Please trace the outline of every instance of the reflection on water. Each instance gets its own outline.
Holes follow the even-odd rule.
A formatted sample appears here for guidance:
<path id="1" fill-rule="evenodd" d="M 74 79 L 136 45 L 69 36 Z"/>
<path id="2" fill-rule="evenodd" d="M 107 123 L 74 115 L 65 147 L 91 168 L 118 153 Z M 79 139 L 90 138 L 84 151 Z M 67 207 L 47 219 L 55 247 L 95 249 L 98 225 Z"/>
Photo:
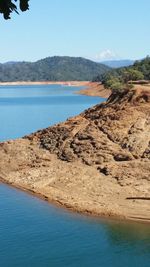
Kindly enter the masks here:
<path id="1" fill-rule="evenodd" d="M 109 224 L 109 229 L 110 233 L 109 234 L 110 240 L 112 240 L 112 242 L 117 244 L 118 240 L 120 241 L 123 240 L 124 242 L 131 243 L 131 245 L 136 242 L 140 240 L 140 241 L 144 241 L 147 242 L 148 240 L 149 246 L 149 250 L 150 248 L 150 244 L 149 242 L 150 238 L 150 228 L 149 224 L 145 224 L 129 222 L 123 223 L 123 221 L 120 225 L 120 223 L 113 222 L 115 223 Z M 107 225 L 108 227 L 108 224 Z"/>

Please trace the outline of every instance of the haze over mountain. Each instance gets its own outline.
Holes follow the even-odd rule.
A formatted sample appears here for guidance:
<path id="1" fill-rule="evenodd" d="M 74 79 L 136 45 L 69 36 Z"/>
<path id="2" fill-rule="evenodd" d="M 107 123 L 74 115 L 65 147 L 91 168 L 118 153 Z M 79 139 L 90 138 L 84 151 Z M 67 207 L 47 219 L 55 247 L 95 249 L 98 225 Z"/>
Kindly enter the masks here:
<path id="1" fill-rule="evenodd" d="M 88 80 L 92 80 L 93 77 L 99 74 L 102 74 L 110 70 L 110 68 L 101 63 L 97 63 L 87 59 L 79 57 L 70 57 L 64 56 L 66 57 L 53 56 L 55 57 L 49 57 L 39 60 L 35 62 L 13 62 L 13 61 L 2 64 L 0 64 L 0 81 L 3 82 L 26 81 L 64 81 L 75 80 L 79 81 Z"/>
<path id="2" fill-rule="evenodd" d="M 100 63 L 105 64 L 105 65 L 110 67 L 112 68 L 116 68 L 125 67 L 133 65 L 135 61 L 133 60 L 127 59 L 124 59 L 120 60 L 108 60 L 100 62 Z"/>

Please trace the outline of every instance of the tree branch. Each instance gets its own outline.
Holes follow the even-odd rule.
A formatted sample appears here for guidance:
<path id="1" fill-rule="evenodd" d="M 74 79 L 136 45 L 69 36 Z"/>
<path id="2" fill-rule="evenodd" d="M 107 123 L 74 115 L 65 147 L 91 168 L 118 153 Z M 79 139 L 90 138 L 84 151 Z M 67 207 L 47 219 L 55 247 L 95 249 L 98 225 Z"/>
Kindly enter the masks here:
<path id="1" fill-rule="evenodd" d="M 15 12 L 19 14 L 18 12 L 17 5 L 13 2 L 19 2 L 19 7 L 22 12 L 23 12 L 29 9 L 29 3 L 28 5 L 29 0 L 0 0 L 0 13 L 2 13 L 4 17 L 5 20 L 10 19 L 10 14 L 13 12 Z"/>

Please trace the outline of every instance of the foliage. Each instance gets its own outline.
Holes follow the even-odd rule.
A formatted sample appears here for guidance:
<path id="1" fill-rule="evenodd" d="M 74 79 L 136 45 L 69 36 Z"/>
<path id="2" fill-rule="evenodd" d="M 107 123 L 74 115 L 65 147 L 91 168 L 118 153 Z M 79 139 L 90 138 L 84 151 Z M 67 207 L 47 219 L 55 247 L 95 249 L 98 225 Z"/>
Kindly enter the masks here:
<path id="1" fill-rule="evenodd" d="M 123 81 L 126 83 L 130 81 L 144 80 L 142 79 L 144 79 L 144 75 L 141 71 L 131 68 L 129 69 L 128 69 L 124 71 L 123 70 L 122 77 Z"/>
<path id="2" fill-rule="evenodd" d="M 122 90 L 122 88 L 126 88 L 129 87 L 129 82 L 131 85 L 133 81 L 147 80 L 148 82 L 150 79 L 150 58 L 148 55 L 146 58 L 140 61 L 136 61 L 132 66 L 122 68 L 114 69 L 103 74 L 99 74 L 98 76 L 93 79 L 93 81 L 99 81 L 103 83 L 106 88 L 110 88 L 113 90 L 119 89 L 119 85 L 120 86 L 120 90 Z"/>
<path id="3" fill-rule="evenodd" d="M 135 69 L 142 72 L 144 76 L 145 81 L 146 80 L 150 80 L 150 58 L 148 55 L 146 58 L 141 61 L 136 61 L 133 66 L 134 68 Z"/>
<path id="4" fill-rule="evenodd" d="M 9 62 L 4 64 L 0 64 L 0 82 L 23 81 L 62 81 L 77 80 L 81 81 L 88 80 L 92 80 L 92 76 L 98 75 L 98 73 L 103 74 L 110 69 L 110 68 L 102 64 L 91 61 L 83 58 L 67 57 L 53 57 L 49 57 L 32 63 L 30 62 Z"/>
<path id="5" fill-rule="evenodd" d="M 0 0 L 0 13 L 2 13 L 5 19 L 10 19 L 10 15 L 13 11 L 14 12 L 18 13 L 18 9 L 16 3 L 14 3 L 18 1 L 19 3 L 19 7 L 22 12 L 28 10 L 29 8 L 29 3 L 28 5 L 29 0 Z"/>
<path id="6" fill-rule="evenodd" d="M 105 84 L 105 88 L 108 88 L 112 90 L 113 91 L 121 91 L 125 89 L 125 85 L 119 80 L 120 79 L 116 77 L 112 77 L 108 79 Z"/>

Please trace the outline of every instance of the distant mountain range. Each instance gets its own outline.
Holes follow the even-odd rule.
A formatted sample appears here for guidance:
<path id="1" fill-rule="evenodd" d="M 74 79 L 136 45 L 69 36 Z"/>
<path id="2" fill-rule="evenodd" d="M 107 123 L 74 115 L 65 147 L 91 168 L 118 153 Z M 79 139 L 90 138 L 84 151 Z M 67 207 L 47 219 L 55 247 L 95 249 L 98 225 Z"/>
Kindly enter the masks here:
<path id="1" fill-rule="evenodd" d="M 104 73 L 110 70 L 111 68 L 101 63 L 97 63 L 87 59 L 79 57 L 63 57 L 55 56 L 53 57 L 49 57 L 39 60 L 35 62 L 8 62 L 0 65 L 0 81 L 3 82 L 26 81 L 67 81 L 72 80 L 81 81 L 92 80 L 96 76 Z"/>
<path id="2" fill-rule="evenodd" d="M 124 60 L 110 60 L 101 62 L 101 63 L 106 65 L 107 66 L 112 67 L 110 68 L 115 68 L 126 67 L 134 64 L 135 61 L 133 60 L 126 59 Z"/>

